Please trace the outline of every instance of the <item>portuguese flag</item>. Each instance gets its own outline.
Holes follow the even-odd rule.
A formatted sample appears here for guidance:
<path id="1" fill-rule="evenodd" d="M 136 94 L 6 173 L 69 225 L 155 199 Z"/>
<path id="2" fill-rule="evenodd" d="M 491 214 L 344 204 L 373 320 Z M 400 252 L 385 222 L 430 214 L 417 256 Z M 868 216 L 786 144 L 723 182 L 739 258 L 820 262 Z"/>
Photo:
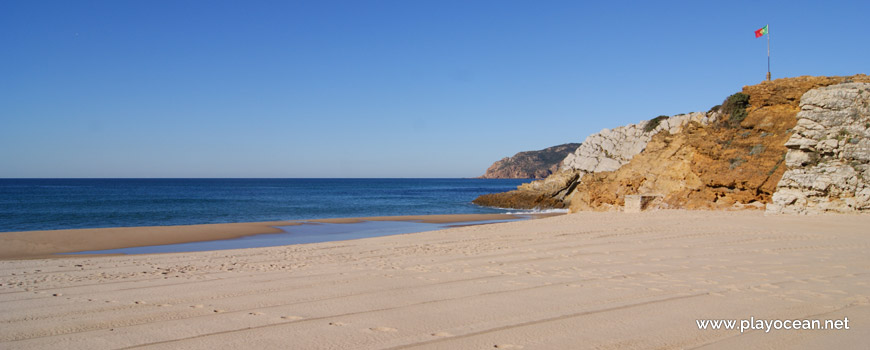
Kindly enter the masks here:
<path id="1" fill-rule="evenodd" d="M 757 38 L 762 36 L 766 34 L 768 34 L 768 27 L 766 24 L 764 27 L 755 31 L 755 37 Z"/>

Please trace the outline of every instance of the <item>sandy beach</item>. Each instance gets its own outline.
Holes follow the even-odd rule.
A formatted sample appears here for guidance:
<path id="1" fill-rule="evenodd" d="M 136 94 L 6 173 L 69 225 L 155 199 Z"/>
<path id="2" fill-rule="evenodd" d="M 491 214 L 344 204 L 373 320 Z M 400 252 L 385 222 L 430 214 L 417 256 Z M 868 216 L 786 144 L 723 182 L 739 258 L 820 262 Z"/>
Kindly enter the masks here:
<path id="1" fill-rule="evenodd" d="M 636 214 L 587 212 L 539 219 L 347 241 L 252 249 L 147 255 L 10 260 L 0 261 L 0 347 L 20 349 L 100 349 L 119 348 L 184 349 L 245 348 L 340 349 L 695 349 L 779 349 L 860 348 L 870 342 L 870 241 L 870 216 L 763 216 L 760 212 L 655 211 Z M 698 320 L 848 320 L 849 329 L 699 330 Z M 106 238 L 78 236 L 86 245 Z M 3 237 L 2 247 L 14 240 Z M 260 232 L 264 225 L 249 229 Z"/>

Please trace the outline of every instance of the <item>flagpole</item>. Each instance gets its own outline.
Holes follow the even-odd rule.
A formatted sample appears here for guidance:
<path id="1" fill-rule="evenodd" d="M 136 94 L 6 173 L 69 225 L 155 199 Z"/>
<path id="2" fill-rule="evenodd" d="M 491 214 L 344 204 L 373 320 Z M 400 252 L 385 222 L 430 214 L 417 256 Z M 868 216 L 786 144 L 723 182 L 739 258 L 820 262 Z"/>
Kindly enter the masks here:
<path id="1" fill-rule="evenodd" d="M 767 80 L 770 81 L 771 80 L 770 65 L 770 38 L 769 23 L 767 26 L 766 24 L 768 41 L 767 49 L 768 63 L 767 76 Z"/>

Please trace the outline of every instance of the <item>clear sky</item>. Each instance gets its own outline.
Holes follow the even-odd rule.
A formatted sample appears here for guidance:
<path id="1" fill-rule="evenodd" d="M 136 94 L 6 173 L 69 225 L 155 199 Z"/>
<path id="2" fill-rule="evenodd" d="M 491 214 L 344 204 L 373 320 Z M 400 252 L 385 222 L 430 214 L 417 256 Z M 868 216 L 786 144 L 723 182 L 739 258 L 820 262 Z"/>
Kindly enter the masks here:
<path id="1" fill-rule="evenodd" d="M 754 39 L 753 31 L 770 23 L 773 78 L 806 75 L 847 75 L 870 72 L 870 1 L 647 1 L 372 1 L 69 1 L 7 0 L 0 2 L 0 177 L 471 177 L 481 175 L 492 162 L 515 153 L 581 140 L 593 132 L 655 117 L 708 109 L 735 91 L 763 80 L 766 70 L 766 38 Z"/>

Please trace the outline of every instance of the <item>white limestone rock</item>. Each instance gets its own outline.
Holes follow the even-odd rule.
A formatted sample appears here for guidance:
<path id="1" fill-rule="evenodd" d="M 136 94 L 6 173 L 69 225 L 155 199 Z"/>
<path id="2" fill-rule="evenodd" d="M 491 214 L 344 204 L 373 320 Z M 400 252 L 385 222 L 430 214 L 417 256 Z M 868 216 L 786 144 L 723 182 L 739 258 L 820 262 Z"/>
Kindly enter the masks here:
<path id="1" fill-rule="evenodd" d="M 700 112 L 685 114 L 673 116 L 660 121 L 657 127 L 648 132 L 644 131 L 647 121 L 636 124 L 632 124 L 612 129 L 604 129 L 597 133 L 589 136 L 574 153 L 568 155 L 562 162 L 562 170 L 577 170 L 589 173 L 607 171 L 615 171 L 628 162 L 636 155 L 642 152 L 653 136 L 662 130 L 674 134 L 680 132 L 683 126 L 693 121 L 703 124 L 707 124 L 717 119 L 719 114 L 714 113 L 709 114 Z"/>
<path id="2" fill-rule="evenodd" d="M 870 83 L 845 83 L 811 90 L 802 96 L 794 133 L 785 144 L 788 149 L 785 161 L 788 168 L 779 183 L 766 212 L 770 214 L 816 214 L 830 212 L 846 213 L 870 212 Z"/>

